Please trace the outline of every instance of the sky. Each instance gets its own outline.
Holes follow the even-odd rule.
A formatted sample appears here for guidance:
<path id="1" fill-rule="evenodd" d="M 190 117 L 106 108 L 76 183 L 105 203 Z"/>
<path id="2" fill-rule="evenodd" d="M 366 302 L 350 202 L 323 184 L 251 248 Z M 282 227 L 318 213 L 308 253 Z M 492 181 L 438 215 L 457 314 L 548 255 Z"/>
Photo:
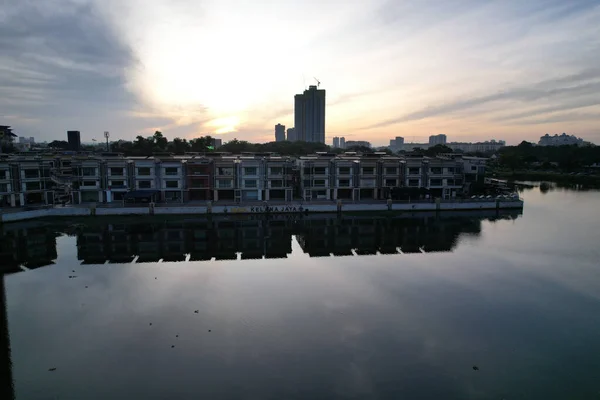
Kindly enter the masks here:
<path id="1" fill-rule="evenodd" d="M 293 126 L 293 96 L 319 80 L 327 92 L 326 141 L 330 144 L 333 136 L 343 136 L 348 140 L 367 140 L 376 145 L 384 145 L 397 135 L 409 142 L 425 142 L 430 134 L 445 133 L 450 141 L 506 140 L 509 144 L 538 140 L 543 134 L 569 133 L 600 144 L 600 0 L 109 0 L 0 0 L 0 125 L 11 125 L 18 136 L 33 136 L 39 141 L 66 140 L 66 130 L 81 130 L 82 141 L 103 140 L 103 131 L 109 131 L 112 139 L 131 140 L 161 130 L 166 137 L 192 138 L 208 134 L 227 140 L 273 141 L 275 123 Z"/>

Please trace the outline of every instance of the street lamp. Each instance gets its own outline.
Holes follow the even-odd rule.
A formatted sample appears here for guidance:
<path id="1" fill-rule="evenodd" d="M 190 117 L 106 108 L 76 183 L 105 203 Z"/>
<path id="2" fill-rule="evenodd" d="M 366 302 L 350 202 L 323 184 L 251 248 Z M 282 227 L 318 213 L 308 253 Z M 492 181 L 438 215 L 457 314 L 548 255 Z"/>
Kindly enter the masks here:
<path id="1" fill-rule="evenodd" d="M 106 150 L 107 152 L 111 151 L 109 149 L 109 141 L 110 133 L 108 131 L 104 131 L 104 136 L 106 139 Z"/>

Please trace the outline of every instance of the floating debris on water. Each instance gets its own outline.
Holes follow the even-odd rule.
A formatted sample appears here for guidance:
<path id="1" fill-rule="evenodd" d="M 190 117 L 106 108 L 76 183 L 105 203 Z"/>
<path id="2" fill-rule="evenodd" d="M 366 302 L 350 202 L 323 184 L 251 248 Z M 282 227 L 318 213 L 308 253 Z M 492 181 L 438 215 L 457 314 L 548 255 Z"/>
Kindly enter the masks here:
<path id="1" fill-rule="evenodd" d="M 174 348 L 176 346 L 172 345 L 171 348 Z"/>
<path id="2" fill-rule="evenodd" d="M 478 368 L 475 364 L 472 368 L 474 369 L 472 370 L 478 371 L 479 370 L 479 366 Z"/>
<path id="3" fill-rule="evenodd" d="M 52 371 L 51 372 L 56 370 L 58 368 L 52 367 L 54 368 L 49 368 L 48 371 Z"/>
<path id="4" fill-rule="evenodd" d="M 194 313 L 198 314 L 199 312 L 199 310 L 195 310 Z"/>

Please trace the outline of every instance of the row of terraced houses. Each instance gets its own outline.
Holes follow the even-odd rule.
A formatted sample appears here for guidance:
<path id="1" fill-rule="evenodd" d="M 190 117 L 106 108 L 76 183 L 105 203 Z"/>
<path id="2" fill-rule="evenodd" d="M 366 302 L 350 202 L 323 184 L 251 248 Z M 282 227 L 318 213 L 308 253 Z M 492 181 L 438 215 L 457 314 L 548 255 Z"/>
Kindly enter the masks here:
<path id="1" fill-rule="evenodd" d="M 171 203 L 182 203 L 198 201 L 224 201 L 235 202 L 272 201 L 287 202 L 301 199 L 305 201 L 342 199 L 355 201 L 387 199 L 392 188 L 424 188 L 433 196 L 447 198 L 461 196 L 470 183 L 483 179 L 485 159 L 449 155 L 432 158 L 419 156 L 389 156 L 379 153 L 364 155 L 349 153 L 338 155 L 322 153 L 295 158 L 268 154 L 249 154 L 235 155 L 214 153 L 209 155 L 190 154 L 182 156 L 161 154 L 145 157 L 127 157 L 114 153 L 104 153 L 100 155 L 62 154 L 20 155 L 0 158 L 0 207 L 15 207 L 38 204 L 73 203 L 114 203 L 130 199 Z"/>

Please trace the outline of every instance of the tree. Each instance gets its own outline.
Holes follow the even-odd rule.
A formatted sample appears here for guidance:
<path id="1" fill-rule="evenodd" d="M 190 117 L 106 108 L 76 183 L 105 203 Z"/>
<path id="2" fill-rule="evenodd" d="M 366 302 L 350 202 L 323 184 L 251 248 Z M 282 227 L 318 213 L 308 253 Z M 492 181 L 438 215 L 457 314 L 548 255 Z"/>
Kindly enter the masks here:
<path id="1" fill-rule="evenodd" d="M 59 140 L 54 140 L 48 144 L 48 147 L 55 149 L 67 150 L 69 149 L 69 145 L 67 141 Z"/>
<path id="2" fill-rule="evenodd" d="M 451 148 L 442 144 L 438 144 L 432 147 L 431 147 L 424 151 L 425 156 L 434 157 L 440 154 L 447 153 L 451 153 L 453 152 Z"/>

